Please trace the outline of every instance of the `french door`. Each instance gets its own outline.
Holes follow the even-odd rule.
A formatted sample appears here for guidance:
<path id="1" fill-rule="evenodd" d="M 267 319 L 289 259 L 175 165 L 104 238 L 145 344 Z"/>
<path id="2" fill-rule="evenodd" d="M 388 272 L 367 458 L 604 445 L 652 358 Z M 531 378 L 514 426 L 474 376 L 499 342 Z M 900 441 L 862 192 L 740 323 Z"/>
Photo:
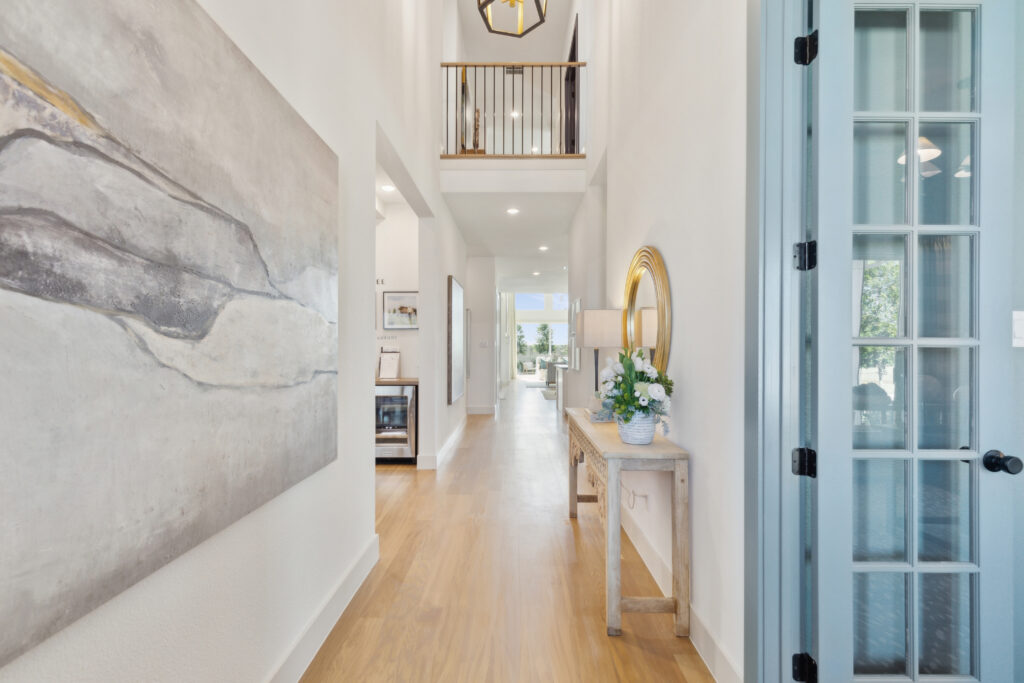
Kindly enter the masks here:
<path id="1" fill-rule="evenodd" d="M 803 280 L 808 350 L 802 394 L 806 444 L 817 451 L 817 477 L 804 488 L 804 537 L 808 546 L 803 614 L 804 640 L 817 663 L 819 681 L 1010 681 L 1013 677 L 1012 604 L 1012 540 L 1003 521 L 1012 515 L 1012 494 L 1024 495 L 1024 477 L 986 468 L 985 452 L 1010 448 L 1012 433 L 1011 335 L 1013 70 L 1013 0 L 950 2 L 820 0 L 810 21 L 821 35 L 819 55 L 809 69 L 808 229 L 817 243 L 817 269 Z M 992 456 L 987 464 L 996 468 L 1011 461 Z"/>

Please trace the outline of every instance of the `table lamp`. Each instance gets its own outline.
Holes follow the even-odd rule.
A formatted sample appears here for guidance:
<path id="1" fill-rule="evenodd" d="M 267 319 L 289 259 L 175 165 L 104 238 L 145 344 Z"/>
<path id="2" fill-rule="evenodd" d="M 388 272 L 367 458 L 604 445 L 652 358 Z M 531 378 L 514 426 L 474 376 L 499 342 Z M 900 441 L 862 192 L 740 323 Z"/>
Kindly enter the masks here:
<path id="1" fill-rule="evenodd" d="M 581 346 L 594 349 L 594 384 L 596 393 L 598 387 L 599 369 L 599 350 L 603 348 L 622 349 L 622 309 L 592 309 L 583 311 L 582 338 Z"/>

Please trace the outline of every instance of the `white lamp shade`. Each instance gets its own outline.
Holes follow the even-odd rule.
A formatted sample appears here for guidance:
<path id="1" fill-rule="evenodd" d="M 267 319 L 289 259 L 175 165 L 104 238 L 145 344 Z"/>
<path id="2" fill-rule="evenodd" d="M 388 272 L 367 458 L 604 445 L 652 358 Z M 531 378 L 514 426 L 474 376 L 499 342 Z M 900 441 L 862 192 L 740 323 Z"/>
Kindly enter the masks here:
<path id="1" fill-rule="evenodd" d="M 583 311 L 582 336 L 582 346 L 590 348 L 622 348 L 622 309 L 592 309 Z"/>

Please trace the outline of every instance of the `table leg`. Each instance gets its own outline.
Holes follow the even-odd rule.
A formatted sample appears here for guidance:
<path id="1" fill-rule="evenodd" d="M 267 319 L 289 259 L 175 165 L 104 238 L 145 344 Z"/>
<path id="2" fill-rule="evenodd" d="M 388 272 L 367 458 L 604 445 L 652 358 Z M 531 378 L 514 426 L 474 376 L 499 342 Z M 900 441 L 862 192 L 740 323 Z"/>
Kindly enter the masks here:
<path id="1" fill-rule="evenodd" d="M 568 475 L 569 485 L 569 518 L 577 518 L 578 486 L 578 460 L 574 456 L 577 451 L 578 447 L 574 439 L 570 436 L 569 451 L 569 471 Z"/>
<path id="2" fill-rule="evenodd" d="M 621 512 L 620 505 L 621 493 L 620 482 L 621 460 L 609 459 L 607 463 L 607 488 L 606 492 L 607 508 L 606 549 L 606 618 L 607 634 L 611 636 L 622 635 L 621 615 Z"/>
<path id="3" fill-rule="evenodd" d="M 676 460 L 672 497 L 672 532 L 673 596 L 676 602 L 674 625 L 675 636 L 689 636 L 689 516 L 688 493 L 688 462 L 684 460 Z"/>

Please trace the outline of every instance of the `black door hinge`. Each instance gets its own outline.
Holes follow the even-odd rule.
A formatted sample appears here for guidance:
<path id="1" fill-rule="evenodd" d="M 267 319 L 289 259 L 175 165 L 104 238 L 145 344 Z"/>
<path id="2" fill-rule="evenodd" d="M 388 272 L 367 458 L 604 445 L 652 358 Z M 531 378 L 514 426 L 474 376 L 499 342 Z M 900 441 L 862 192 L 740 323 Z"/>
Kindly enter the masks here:
<path id="1" fill-rule="evenodd" d="M 794 268 L 800 271 L 808 271 L 814 269 L 817 264 L 817 246 L 816 241 L 811 241 L 793 244 L 793 262 Z"/>
<path id="2" fill-rule="evenodd" d="M 817 665 L 815 660 L 807 653 L 793 654 L 792 660 L 793 680 L 805 683 L 818 683 Z"/>
<path id="3" fill-rule="evenodd" d="M 807 476 L 811 478 L 816 478 L 817 472 L 817 455 L 814 449 L 800 447 L 792 450 L 792 474 L 799 476 Z"/>
<path id="4" fill-rule="evenodd" d="M 794 42 L 794 57 L 796 64 L 806 66 L 812 63 L 818 53 L 818 46 L 819 42 L 818 35 L 818 29 L 806 36 L 797 37 Z"/>

